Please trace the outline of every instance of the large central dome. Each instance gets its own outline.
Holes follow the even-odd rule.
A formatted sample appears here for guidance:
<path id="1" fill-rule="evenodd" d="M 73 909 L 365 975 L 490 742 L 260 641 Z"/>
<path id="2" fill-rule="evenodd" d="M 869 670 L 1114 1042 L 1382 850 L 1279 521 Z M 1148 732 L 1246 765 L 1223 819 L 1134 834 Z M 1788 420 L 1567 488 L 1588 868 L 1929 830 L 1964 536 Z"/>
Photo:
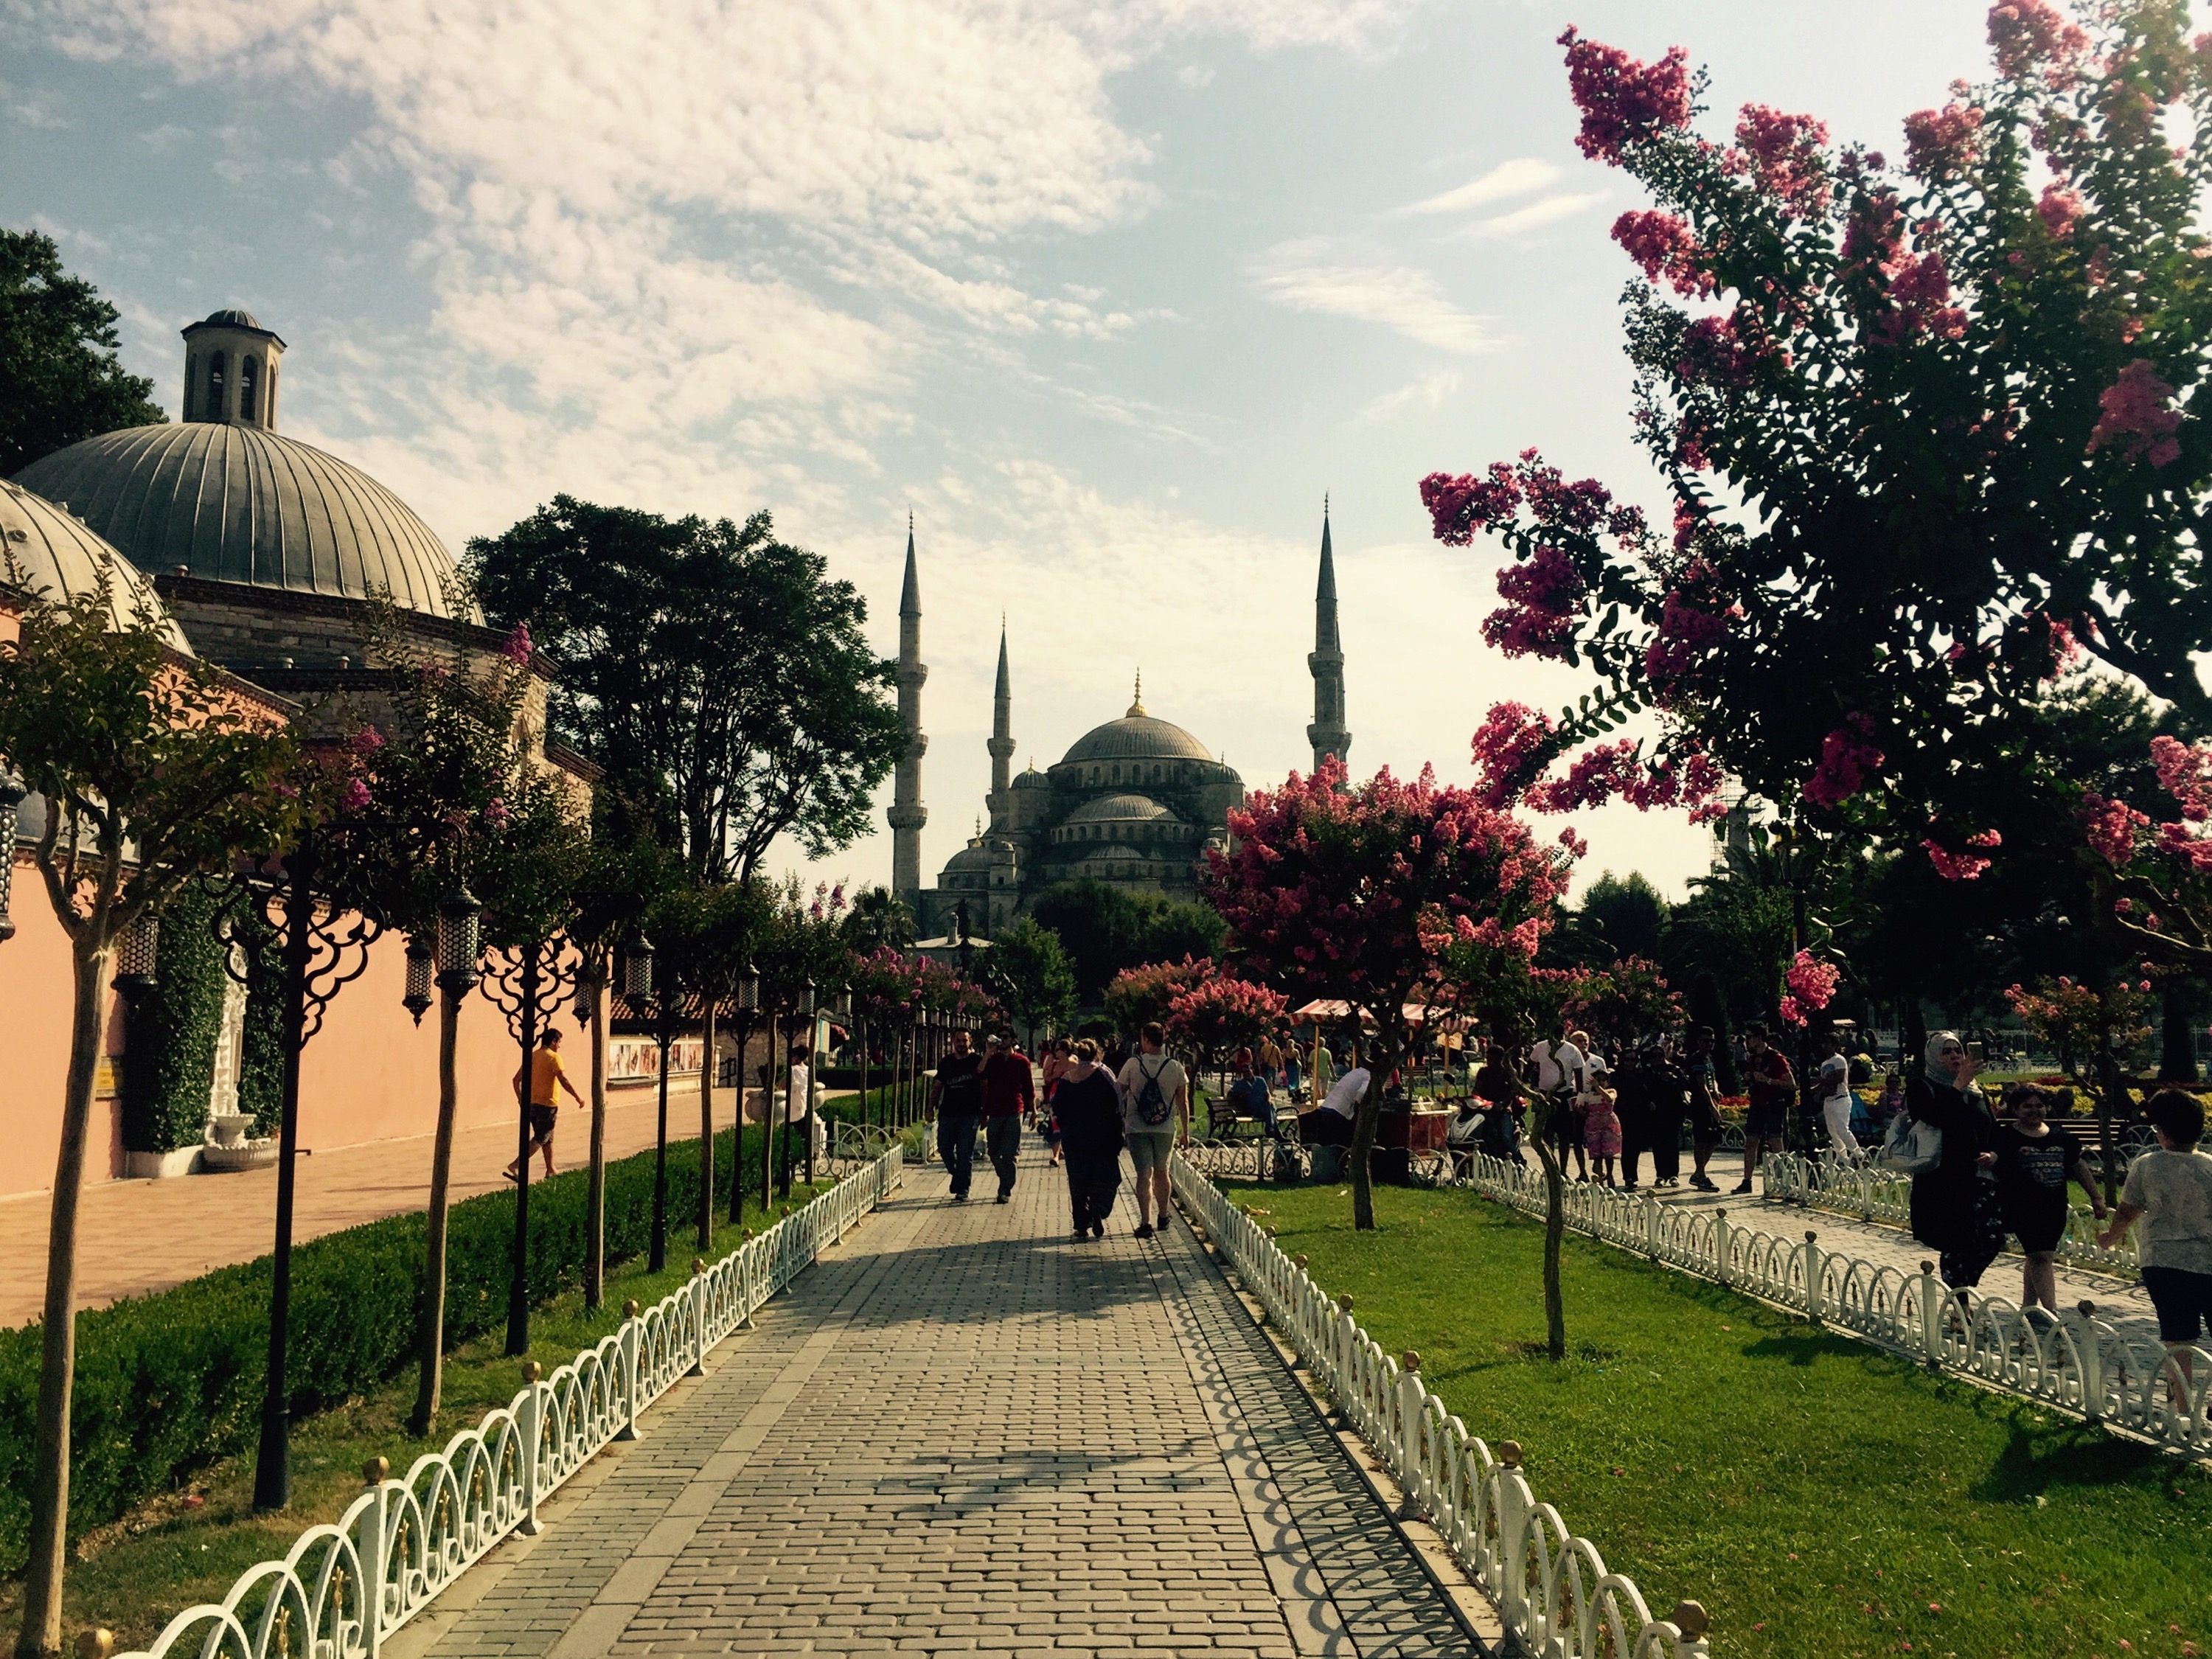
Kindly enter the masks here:
<path id="1" fill-rule="evenodd" d="M 192 422 L 122 429 L 74 444 L 34 462 L 16 476 L 22 486 L 67 507 L 149 574 L 167 574 L 182 567 L 191 576 L 328 597 L 364 600 L 382 589 L 403 609 L 438 617 L 453 616 L 447 591 L 455 561 L 434 532 L 388 489 L 343 460 L 260 426 L 237 422 Z"/>
<path id="2" fill-rule="evenodd" d="M 1141 759 L 1189 759 L 1209 761 L 1213 757 L 1205 745 L 1183 728 L 1144 714 L 1139 704 L 1129 714 L 1093 728 L 1073 745 L 1063 758 L 1064 765 L 1094 761 Z"/>

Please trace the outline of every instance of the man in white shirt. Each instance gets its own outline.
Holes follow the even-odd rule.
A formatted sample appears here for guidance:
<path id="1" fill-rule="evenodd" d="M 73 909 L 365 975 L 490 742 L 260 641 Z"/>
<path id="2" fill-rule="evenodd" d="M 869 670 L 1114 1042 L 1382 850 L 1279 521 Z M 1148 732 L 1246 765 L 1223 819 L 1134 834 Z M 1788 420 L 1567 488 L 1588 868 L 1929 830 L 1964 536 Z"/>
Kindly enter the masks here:
<path id="1" fill-rule="evenodd" d="M 1571 1103 L 1584 1085 L 1585 1056 L 1571 1040 L 1571 1031 L 1565 1030 L 1555 1042 L 1539 1042 L 1532 1049 L 1538 1092 L 1548 1097 L 1550 1117 L 1546 1137 L 1555 1147 L 1562 1171 L 1571 1156 L 1577 1168 L 1577 1178 L 1587 1179 L 1587 1164 Z"/>
<path id="2" fill-rule="evenodd" d="M 1309 1146 L 1348 1146 L 1352 1144 L 1353 1119 L 1371 1079 L 1371 1073 L 1353 1054 L 1351 1064 L 1331 1086 L 1319 1107 L 1300 1117 L 1301 1141 Z"/>
<path id="3" fill-rule="evenodd" d="M 790 1048 L 785 1120 L 787 1124 L 803 1126 L 799 1133 L 807 1137 L 804 1156 L 808 1180 L 811 1181 L 815 1159 L 827 1155 L 821 1143 L 822 1127 L 812 1113 L 812 1086 L 811 1078 L 811 1050 L 802 1040 Z M 781 1186 L 787 1192 L 790 1182 L 789 1159 L 789 1135 L 787 1130 L 783 1140 L 785 1169 Z"/>
<path id="4" fill-rule="evenodd" d="M 1820 1037 L 1821 1060 L 1818 1068 L 1819 1097 L 1831 1146 L 1839 1156 L 1855 1163 L 1860 1160 L 1863 1151 L 1850 1126 L 1855 1100 L 1850 1086 L 1850 1065 L 1842 1054 L 1840 1040 L 1832 1033 Z"/>

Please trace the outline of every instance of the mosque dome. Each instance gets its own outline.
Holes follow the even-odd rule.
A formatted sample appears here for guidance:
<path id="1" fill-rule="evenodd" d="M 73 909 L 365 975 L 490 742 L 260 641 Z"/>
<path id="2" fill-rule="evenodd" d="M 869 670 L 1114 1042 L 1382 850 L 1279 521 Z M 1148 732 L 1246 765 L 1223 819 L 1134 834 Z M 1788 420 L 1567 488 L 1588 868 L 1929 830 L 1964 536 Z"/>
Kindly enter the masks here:
<path id="1" fill-rule="evenodd" d="M 152 585 L 106 541 L 52 502 L 16 483 L 0 479 L 0 542 L 4 542 L 7 558 L 0 562 L 0 579 L 61 600 L 98 590 L 103 563 L 114 571 L 109 608 L 118 627 L 126 623 L 141 602 L 149 606 L 164 625 L 167 642 L 179 653 L 191 651 L 185 636 L 154 593 Z"/>
<path id="2" fill-rule="evenodd" d="M 1181 822 L 1170 808 L 1146 796 L 1127 793 L 1109 794 L 1081 804 L 1066 815 L 1065 823 L 1103 823 Z"/>
<path id="3" fill-rule="evenodd" d="M 1178 759 L 1212 760 L 1212 753 L 1194 736 L 1172 723 L 1149 716 L 1143 707 L 1140 685 L 1138 696 L 1124 716 L 1093 728 L 1066 751 L 1061 764 L 1136 759 Z"/>
<path id="4" fill-rule="evenodd" d="M 241 308 L 229 307 L 211 313 L 204 321 L 205 325 L 260 330 L 261 326 L 252 313 Z"/>
<path id="5" fill-rule="evenodd" d="M 259 425 L 230 420 L 155 425 L 114 431 L 65 447 L 32 464 L 16 476 L 23 485 L 68 507 L 148 574 L 173 573 L 252 586 L 358 600 L 384 590 L 401 609 L 443 617 L 455 615 L 447 589 L 456 570 L 453 556 L 432 531 L 389 489 L 344 461 Z"/>

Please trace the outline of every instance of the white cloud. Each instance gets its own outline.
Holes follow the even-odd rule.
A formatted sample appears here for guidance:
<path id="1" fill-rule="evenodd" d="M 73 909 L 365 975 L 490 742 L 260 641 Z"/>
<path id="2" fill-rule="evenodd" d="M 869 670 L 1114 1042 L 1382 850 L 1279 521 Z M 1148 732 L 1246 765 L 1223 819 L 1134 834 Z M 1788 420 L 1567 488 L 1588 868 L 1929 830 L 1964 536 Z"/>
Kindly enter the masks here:
<path id="1" fill-rule="evenodd" d="M 1606 200 L 1606 191 L 1553 196 L 1507 214 L 1472 223 L 1458 234 L 1471 239 L 1517 234 L 1547 225 L 1581 212 Z"/>
<path id="2" fill-rule="evenodd" d="M 1438 408 L 1460 389 L 1461 377 L 1457 371 L 1445 370 L 1433 373 L 1368 401 L 1352 416 L 1354 425 L 1371 425 L 1382 423 L 1411 410 Z"/>
<path id="3" fill-rule="evenodd" d="M 1488 350 L 1493 343 L 1485 319 L 1455 307 L 1431 275 L 1406 266 L 1351 261 L 1326 239 L 1304 239 L 1279 245 L 1257 261 L 1252 275 L 1256 290 L 1269 301 L 1293 310 L 1339 316 L 1385 325 L 1424 344 L 1461 355 Z"/>
<path id="4" fill-rule="evenodd" d="M 1212 68 L 1187 64 L 1176 71 L 1176 80 L 1184 87 L 1194 90 L 1201 89 L 1210 85 L 1215 77 L 1215 71 Z"/>
<path id="5" fill-rule="evenodd" d="M 1561 176 L 1559 167 L 1539 158 L 1519 158 L 1504 161 L 1471 182 L 1396 210 L 1401 215 L 1433 215 L 1459 212 L 1548 187 Z"/>

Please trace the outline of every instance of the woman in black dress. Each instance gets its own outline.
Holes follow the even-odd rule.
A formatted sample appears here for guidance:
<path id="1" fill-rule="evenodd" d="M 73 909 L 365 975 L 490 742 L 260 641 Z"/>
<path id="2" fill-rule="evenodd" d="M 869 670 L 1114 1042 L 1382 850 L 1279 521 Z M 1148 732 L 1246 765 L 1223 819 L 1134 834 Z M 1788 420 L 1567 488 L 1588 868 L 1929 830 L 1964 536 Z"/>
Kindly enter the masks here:
<path id="1" fill-rule="evenodd" d="M 1923 1067 L 1907 1082 L 1906 1109 L 1916 1121 L 1930 1124 L 1942 1133 L 1939 1168 L 1913 1178 L 1911 1202 L 1911 1229 L 1914 1238 L 1937 1252 L 1942 1281 L 1954 1291 L 1973 1287 L 2003 1246 L 2004 1228 L 1994 1172 L 1996 1121 L 1981 1091 L 1972 1081 L 1978 1066 L 1954 1031 L 1938 1031 L 1929 1037 Z"/>
<path id="2" fill-rule="evenodd" d="M 1112 1073 L 1098 1063 L 1099 1051 L 1096 1042 L 1085 1037 L 1074 1043 L 1070 1066 L 1060 1079 L 1053 1101 L 1067 1170 L 1075 1239 L 1101 1238 L 1121 1181 L 1120 1158 L 1123 1146 L 1121 1096 Z"/>

